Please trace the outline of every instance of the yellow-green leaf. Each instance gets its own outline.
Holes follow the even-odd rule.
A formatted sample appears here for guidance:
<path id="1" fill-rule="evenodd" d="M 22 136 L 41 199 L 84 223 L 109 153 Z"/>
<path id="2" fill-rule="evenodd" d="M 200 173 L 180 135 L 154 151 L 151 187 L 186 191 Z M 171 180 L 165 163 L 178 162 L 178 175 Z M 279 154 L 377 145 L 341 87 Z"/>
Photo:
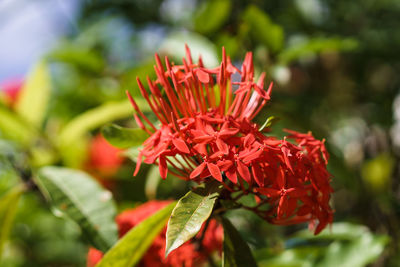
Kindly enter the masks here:
<path id="1" fill-rule="evenodd" d="M 2 253 L 4 244 L 8 238 L 16 212 L 20 197 L 25 188 L 21 185 L 17 185 L 17 186 L 13 188 L 3 196 L 0 200 L 0 258 Z"/>
<path id="2" fill-rule="evenodd" d="M 44 119 L 47 108 L 47 104 L 50 96 L 51 86 L 50 76 L 48 68 L 45 62 L 41 61 L 42 62 L 37 63 L 29 74 L 25 83 L 19 95 L 18 100 L 16 104 L 16 111 L 21 117 L 31 124 L 36 127 L 40 127 Z"/>
<path id="3" fill-rule="evenodd" d="M 149 136 L 145 131 L 140 128 L 126 128 L 113 124 L 103 126 L 102 131 L 103 135 L 110 144 L 116 147 L 121 148 L 127 148 L 140 145 L 146 140 Z"/>
<path id="4" fill-rule="evenodd" d="M 192 191 L 190 191 L 183 197 L 179 200 L 173 211 L 167 227 L 166 240 L 166 256 L 168 254 L 192 238 L 198 233 L 202 225 L 210 216 L 216 200 L 219 195 L 220 188 L 219 188 L 218 184 L 211 183 L 204 187 L 199 187 Z"/>
<path id="5" fill-rule="evenodd" d="M 172 210 L 176 204 L 175 201 L 143 221 L 132 229 L 122 238 L 105 254 L 103 258 L 95 267 L 131 267 L 136 265 L 150 246 L 155 238 L 165 226 L 167 220 L 170 215 Z"/>

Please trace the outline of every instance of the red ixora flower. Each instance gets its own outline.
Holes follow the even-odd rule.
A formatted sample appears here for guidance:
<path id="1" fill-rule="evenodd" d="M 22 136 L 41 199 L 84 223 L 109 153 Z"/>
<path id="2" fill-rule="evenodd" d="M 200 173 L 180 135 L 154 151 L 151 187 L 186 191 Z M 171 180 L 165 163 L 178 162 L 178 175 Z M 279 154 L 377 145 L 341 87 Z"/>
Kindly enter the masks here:
<path id="1" fill-rule="evenodd" d="M 154 68 L 158 78 L 154 81 L 147 78 L 149 93 L 138 78 L 137 81 L 141 92 L 161 124 L 158 128 L 144 115 L 128 92 L 128 96 L 136 112 L 134 116 L 138 125 L 150 135 L 139 154 L 134 175 L 138 173 L 142 160 L 148 164 L 158 164 L 161 176 L 165 179 L 168 172 L 183 179 L 201 182 L 207 179 L 214 179 L 220 182 L 231 192 L 239 191 L 256 194 L 261 206 L 264 202 L 269 204 L 269 211 L 253 208 L 255 212 L 271 223 L 280 224 L 289 224 L 307 222 L 312 226 L 317 223 L 314 233 L 319 233 L 333 218 L 333 212 L 329 204 L 330 195 L 333 191 L 330 185 L 331 175 L 327 172 L 328 155 L 323 141 L 316 140 L 311 133 L 304 134 L 287 130 L 288 136 L 281 140 L 267 135 L 268 127 L 260 132 L 260 126 L 251 121 L 270 100 L 272 83 L 264 90 L 265 72 L 255 82 L 252 52 L 247 53 L 240 70 L 233 65 L 223 49 L 221 65 L 213 69 L 205 68 L 200 57 L 197 64 L 193 63 L 189 49 L 186 45 L 186 56 L 183 60 L 183 65 L 174 65 L 165 57 L 165 68 L 157 54 Z M 240 82 L 233 82 L 232 74 L 240 74 Z"/>
<path id="2" fill-rule="evenodd" d="M 164 257 L 165 253 L 165 246 L 166 226 L 164 229 L 156 238 L 142 259 L 139 266 L 148 267 L 162 267 L 185 266 L 187 267 L 198 266 L 205 262 L 210 254 L 216 251 L 221 252 L 222 250 L 223 229 L 215 220 L 211 220 L 205 232 L 200 246 L 193 242 L 187 242 L 180 247 L 169 254 L 167 258 Z M 153 200 L 145 203 L 133 209 L 124 212 L 117 216 L 116 220 L 119 227 L 119 233 L 121 237 L 126 234 L 129 230 L 154 213 L 172 202 L 170 201 L 157 201 Z M 87 267 L 93 267 L 102 259 L 103 253 L 93 248 L 91 248 L 88 253 L 87 260 Z M 199 233 L 199 236 L 203 234 L 204 229 L 202 228 Z"/>

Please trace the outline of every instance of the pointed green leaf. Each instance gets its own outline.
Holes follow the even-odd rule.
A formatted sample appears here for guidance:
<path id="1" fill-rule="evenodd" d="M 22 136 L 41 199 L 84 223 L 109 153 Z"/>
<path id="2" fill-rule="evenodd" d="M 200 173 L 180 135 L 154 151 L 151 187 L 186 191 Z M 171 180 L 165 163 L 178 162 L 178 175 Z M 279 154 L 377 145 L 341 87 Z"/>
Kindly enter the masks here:
<path id="1" fill-rule="evenodd" d="M 0 202 L 0 258 L 2 253 L 4 244 L 8 238 L 16 212 L 20 197 L 25 188 L 21 185 L 18 185 L 12 189 L 7 193 L 1 197 Z"/>
<path id="2" fill-rule="evenodd" d="M 165 226 L 167 220 L 170 215 L 172 210 L 176 204 L 175 201 L 164 208 L 146 219 L 132 229 L 121 239 L 105 254 L 103 258 L 95 267 L 128 267 L 135 266 L 140 260 L 152 243 L 154 239 L 162 230 Z"/>
<path id="3" fill-rule="evenodd" d="M 168 222 L 166 237 L 166 255 L 167 255 L 193 237 L 198 233 L 202 225 L 210 216 L 219 193 L 220 189 L 218 183 L 212 183 L 204 187 L 199 187 L 192 191 L 190 191 L 183 197 L 179 201 L 174 209 Z"/>
<path id="4" fill-rule="evenodd" d="M 43 121 L 47 108 L 47 104 L 50 96 L 51 84 L 50 76 L 48 68 L 45 62 L 42 61 L 37 64 L 30 73 L 19 95 L 18 100 L 16 104 L 16 110 L 19 115 L 24 119 L 32 124 L 33 126 L 40 127 Z"/>
<path id="5" fill-rule="evenodd" d="M 63 160 L 66 165 L 79 168 L 81 161 L 76 159 L 78 157 L 82 154 L 82 147 L 85 143 L 84 136 L 90 131 L 98 128 L 107 123 L 120 119 L 128 118 L 133 113 L 133 108 L 128 100 L 117 102 L 110 102 L 89 110 L 76 117 L 63 127 L 58 136 L 57 143 Z M 147 111 L 149 108 L 144 99 L 135 99 L 142 111 Z"/>
<path id="6" fill-rule="evenodd" d="M 282 27 L 275 23 L 271 21 L 270 17 L 263 11 L 255 5 L 249 5 L 245 11 L 243 15 L 243 19 L 248 26 L 253 37 L 266 46 L 270 50 L 273 52 L 278 52 L 283 48 L 284 40 L 284 33 Z"/>
<path id="7" fill-rule="evenodd" d="M 16 114 L 0 107 L 0 136 L 4 136 L 5 138 L 13 140 L 23 145 L 29 145 L 33 138 L 37 134 L 32 127 L 25 122 Z"/>
<path id="8" fill-rule="evenodd" d="M 149 136 L 145 131 L 140 128 L 133 128 L 135 129 L 126 128 L 113 124 L 103 126 L 102 131 L 103 135 L 110 144 L 116 147 L 121 148 L 127 148 L 140 145 L 146 140 Z"/>
<path id="9" fill-rule="evenodd" d="M 279 120 L 276 117 L 272 116 L 268 117 L 267 119 L 261 127 L 260 127 L 259 131 L 263 131 L 265 128 L 269 128 L 273 123 L 274 121 Z"/>
<path id="10" fill-rule="evenodd" d="M 108 250 L 117 240 L 117 227 L 114 218 L 116 214 L 115 206 L 110 192 L 102 188 L 94 179 L 84 172 L 76 170 L 58 167 L 49 166 L 41 168 L 35 180 L 43 194 L 46 196 L 52 206 L 54 213 L 67 216 L 78 224 L 87 240 L 95 247 L 103 251 Z"/>
<path id="11" fill-rule="evenodd" d="M 214 32 L 220 28 L 229 17 L 231 10 L 231 0 L 209 0 L 202 5 L 199 10 L 194 21 L 196 31 L 203 34 L 209 34 Z"/>
<path id="12" fill-rule="evenodd" d="M 224 230 L 223 256 L 223 262 L 222 267 L 248 267 L 257 266 L 257 264 L 248 245 L 242 238 L 240 234 L 228 219 L 222 217 L 222 223 Z"/>

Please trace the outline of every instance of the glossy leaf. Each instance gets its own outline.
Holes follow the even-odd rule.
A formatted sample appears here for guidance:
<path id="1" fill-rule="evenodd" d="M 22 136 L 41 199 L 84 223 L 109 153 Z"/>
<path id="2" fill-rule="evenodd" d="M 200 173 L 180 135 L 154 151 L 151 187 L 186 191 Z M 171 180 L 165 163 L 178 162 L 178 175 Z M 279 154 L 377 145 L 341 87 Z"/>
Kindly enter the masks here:
<path id="1" fill-rule="evenodd" d="M 135 129 L 126 128 L 113 124 L 103 126 L 102 131 L 103 135 L 110 144 L 116 147 L 121 148 L 127 148 L 140 145 L 146 140 L 149 136 L 145 131 L 140 128 L 133 128 Z"/>
<path id="2" fill-rule="evenodd" d="M 24 191 L 24 187 L 22 185 L 18 185 L 12 189 L 0 198 L 0 258 L 2 253 L 4 244 L 8 238 L 10 232 L 12 227 L 12 223 L 13 223 L 20 197 Z"/>
<path id="3" fill-rule="evenodd" d="M 58 167 L 49 166 L 40 169 L 35 180 L 41 191 L 47 198 L 50 203 L 55 214 L 67 216 L 78 224 L 87 240 L 95 247 L 103 251 L 108 250 L 117 240 L 117 227 L 114 218 L 116 214 L 115 206 L 110 192 L 103 189 L 94 179 L 84 172 L 76 170 Z"/>
<path id="4" fill-rule="evenodd" d="M 166 237 L 166 255 L 167 255 L 174 250 L 196 235 L 205 221 L 209 218 L 213 209 L 216 200 L 219 195 L 220 189 L 218 183 L 212 183 L 205 186 L 201 186 L 189 192 L 179 200 L 171 215 L 171 217 L 168 222 Z"/>
<path id="5" fill-rule="evenodd" d="M 224 230 L 223 256 L 223 262 L 222 267 L 248 267 L 257 266 L 257 264 L 248 245 L 242 238 L 240 234 L 228 219 L 222 217 L 222 223 Z"/>
<path id="6" fill-rule="evenodd" d="M 51 83 L 50 76 L 47 64 L 44 62 L 39 62 L 33 69 L 30 73 L 19 94 L 18 99 L 16 103 L 16 111 L 21 117 L 34 126 L 40 127 L 43 122 L 47 109 L 47 105 L 50 95 L 51 87 Z"/>
<path id="7" fill-rule="evenodd" d="M 105 254 L 103 258 L 95 267 L 128 267 L 135 266 L 140 260 L 152 243 L 154 239 L 162 230 L 165 226 L 167 220 L 170 215 L 172 210 L 176 204 L 176 202 L 174 202 L 149 217 L 133 228 L 126 234 Z"/>

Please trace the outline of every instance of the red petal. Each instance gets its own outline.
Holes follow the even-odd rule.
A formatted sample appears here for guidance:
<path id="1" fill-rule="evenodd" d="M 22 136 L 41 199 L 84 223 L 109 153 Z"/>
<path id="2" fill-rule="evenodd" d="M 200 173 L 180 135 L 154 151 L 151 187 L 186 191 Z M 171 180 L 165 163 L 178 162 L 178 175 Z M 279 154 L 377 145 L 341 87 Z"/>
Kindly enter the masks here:
<path id="1" fill-rule="evenodd" d="M 167 177 L 168 170 L 166 161 L 165 157 L 160 157 L 159 160 L 159 169 L 161 177 L 164 179 Z"/>
<path id="2" fill-rule="evenodd" d="M 176 148 L 182 152 L 186 153 L 190 153 L 190 151 L 188 147 L 184 141 L 180 139 L 172 139 L 172 142 Z"/>
<path id="3" fill-rule="evenodd" d="M 140 151 L 138 156 L 135 170 L 133 176 L 136 176 L 140 168 L 142 161 L 142 151 Z"/>
<path id="4" fill-rule="evenodd" d="M 286 182 L 284 171 L 282 168 L 279 168 L 277 176 L 277 183 L 280 188 L 285 188 Z"/>
<path id="5" fill-rule="evenodd" d="M 190 175 L 190 179 L 192 179 L 196 177 L 202 173 L 206 165 L 205 161 L 204 163 L 203 161 L 201 164 L 192 171 Z"/>
<path id="6" fill-rule="evenodd" d="M 219 168 L 216 164 L 211 163 L 207 163 L 207 166 L 209 171 L 213 177 L 217 180 L 221 182 L 222 181 L 222 177 L 221 172 Z"/>
<path id="7" fill-rule="evenodd" d="M 209 83 L 210 79 L 209 74 L 208 74 L 202 70 L 200 69 L 199 68 L 196 72 L 196 74 L 200 82 L 205 83 Z"/>
<path id="8" fill-rule="evenodd" d="M 204 136 L 199 136 L 194 138 L 193 141 L 197 143 L 201 143 L 205 142 L 209 143 L 208 142 L 214 139 L 212 136 L 206 135 L 202 135 Z"/>
<path id="9" fill-rule="evenodd" d="M 287 211 L 288 205 L 288 200 L 286 195 L 283 195 L 280 199 L 277 211 L 277 217 L 278 219 L 282 217 Z"/>
<path id="10" fill-rule="evenodd" d="M 270 188 L 257 188 L 256 190 L 262 194 L 268 197 L 273 198 L 274 198 L 280 195 L 280 190 L 278 190 Z"/>
<path id="11" fill-rule="evenodd" d="M 228 179 L 234 183 L 235 184 L 237 184 L 238 181 L 236 171 L 232 168 L 228 170 L 225 173 Z"/>
<path id="12" fill-rule="evenodd" d="M 244 180 L 249 183 L 251 182 L 251 176 L 248 167 L 243 163 L 239 160 L 237 162 L 237 169 L 239 173 Z"/>
<path id="13" fill-rule="evenodd" d="M 223 152 L 224 154 L 228 154 L 229 152 L 229 148 L 227 144 L 220 139 L 218 138 L 216 141 L 217 146 L 219 150 Z"/>

